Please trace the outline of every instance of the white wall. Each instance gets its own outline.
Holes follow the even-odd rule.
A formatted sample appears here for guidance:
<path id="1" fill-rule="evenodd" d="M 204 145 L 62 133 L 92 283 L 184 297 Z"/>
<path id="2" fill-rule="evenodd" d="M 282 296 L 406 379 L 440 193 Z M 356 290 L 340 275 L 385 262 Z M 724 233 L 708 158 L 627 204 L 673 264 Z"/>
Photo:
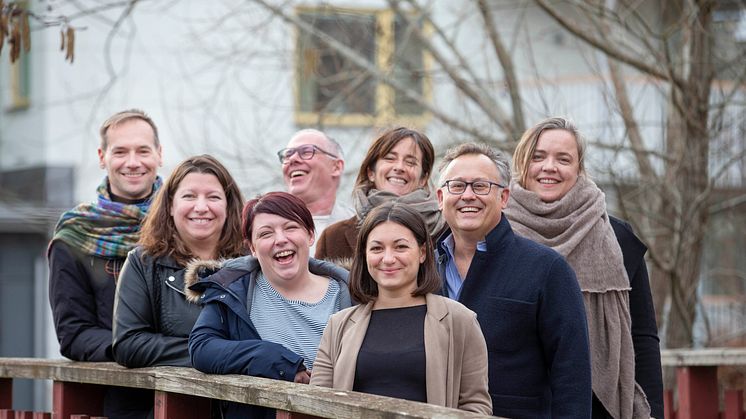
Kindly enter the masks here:
<path id="1" fill-rule="evenodd" d="M 113 35 L 112 26 L 122 12 L 121 8 L 76 20 L 76 62 L 66 63 L 59 49 L 59 34 L 56 29 L 34 30 L 32 57 L 33 75 L 31 109 L 1 116 L 0 166 L 11 167 L 39 164 L 71 165 L 77 168 L 76 199 L 90 200 L 103 175 L 97 162 L 98 126 L 109 114 L 132 106 L 146 110 L 158 124 L 164 150 L 164 178 L 181 159 L 193 154 L 210 153 L 221 159 L 236 177 L 247 195 L 282 187 L 279 165 L 274 154 L 299 127 L 294 124 L 293 63 L 295 32 L 283 22 L 252 2 L 229 0 L 214 2 L 186 0 L 175 2 L 141 2 Z M 585 47 L 559 30 L 542 11 L 519 0 L 499 3 L 495 10 L 504 43 L 514 52 L 517 73 L 529 102 L 524 109 L 529 124 L 549 114 L 564 114 L 573 117 L 585 128 L 596 130 L 598 122 L 610 120 L 603 107 L 598 105 L 603 98 L 587 87 L 596 83 Z M 502 90 L 502 76 L 488 41 L 482 36 L 479 14 L 464 2 L 432 2 L 433 14 L 462 48 L 463 55 L 476 62 L 479 75 L 506 109 L 509 98 Z M 342 143 L 348 157 L 347 174 L 340 193 L 344 200 L 349 196 L 352 177 L 377 128 L 328 128 L 329 132 Z M 434 78 L 434 101 L 449 114 L 480 124 L 487 124 L 482 114 L 469 108 L 444 78 Z M 466 139 L 433 120 L 425 130 L 436 145 Z M 333 2 L 349 7 L 385 7 L 385 1 Z M 56 11 L 69 15 L 76 13 L 74 7 L 62 2 Z M 308 6 L 315 2 L 296 2 L 283 7 Z"/>

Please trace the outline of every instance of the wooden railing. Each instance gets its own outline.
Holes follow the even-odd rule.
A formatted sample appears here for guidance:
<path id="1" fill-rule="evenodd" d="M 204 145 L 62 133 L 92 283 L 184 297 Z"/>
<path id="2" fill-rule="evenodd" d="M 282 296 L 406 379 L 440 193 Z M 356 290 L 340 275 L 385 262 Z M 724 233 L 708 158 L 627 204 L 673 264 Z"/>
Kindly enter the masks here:
<path id="1" fill-rule="evenodd" d="M 315 417 L 332 418 L 456 418 L 479 417 L 471 413 L 415 402 L 254 377 L 230 375 L 208 375 L 189 368 L 166 367 L 127 369 L 113 363 L 88 363 L 32 358 L 0 358 L 0 418 L 50 418 L 50 412 L 12 412 L 12 379 L 37 379 L 53 381 L 52 408 L 51 417 L 55 419 L 94 417 L 102 414 L 102 396 L 105 385 L 142 388 L 155 390 L 155 418 L 209 418 L 210 398 L 262 406 L 277 409 L 277 417 L 286 419 Z M 664 366 L 676 368 L 677 394 L 669 388 L 665 393 L 665 419 L 744 419 L 743 389 L 722 389 L 724 396 L 721 404 L 717 375 L 719 366 L 746 366 L 746 349 L 729 349 L 662 350 L 662 362 Z"/>
<path id="2" fill-rule="evenodd" d="M 248 376 L 203 374 L 191 368 L 163 367 L 128 369 L 113 363 L 91 363 L 31 358 L 0 358 L 0 418 L 49 418 L 49 412 L 13 412 L 12 407 L 12 379 L 37 379 L 53 381 L 52 418 L 59 419 L 96 417 L 102 415 L 103 384 L 155 390 L 154 410 L 155 418 L 201 419 L 210 417 L 210 398 L 262 406 L 277 409 L 277 417 L 286 419 L 315 417 L 330 418 L 472 418 L 480 416 L 455 409 L 397 399 Z"/>
<path id="3" fill-rule="evenodd" d="M 663 367 L 676 367 L 676 374 L 677 396 L 671 389 L 667 389 L 664 394 L 665 412 L 665 419 L 744 419 L 743 396 L 743 389 L 723 389 L 723 412 L 720 411 L 720 389 L 718 385 L 718 366 L 746 366 L 746 349 L 738 348 L 709 348 L 705 349 L 662 350 L 661 354 Z M 678 398 L 678 405 L 674 402 Z"/>

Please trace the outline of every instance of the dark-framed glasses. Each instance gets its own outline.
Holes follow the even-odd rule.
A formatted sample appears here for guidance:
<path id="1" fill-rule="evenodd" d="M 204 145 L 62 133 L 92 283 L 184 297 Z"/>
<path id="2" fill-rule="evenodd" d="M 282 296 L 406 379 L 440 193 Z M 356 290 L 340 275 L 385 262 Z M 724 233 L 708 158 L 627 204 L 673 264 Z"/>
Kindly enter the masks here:
<path id="1" fill-rule="evenodd" d="M 308 160 L 312 159 L 316 151 L 320 152 L 334 158 L 338 158 L 337 156 L 324 150 L 320 148 L 315 145 L 308 144 L 297 147 L 291 148 L 285 148 L 277 152 L 277 155 L 281 163 L 285 163 L 297 152 L 301 160 Z"/>
<path id="2" fill-rule="evenodd" d="M 467 182 L 459 180 L 449 180 L 444 182 L 443 186 L 447 188 L 448 192 L 455 195 L 459 195 L 463 194 L 468 186 L 471 186 L 473 193 L 477 195 L 488 195 L 491 191 L 493 185 L 499 188 L 505 188 L 505 186 L 495 182 L 480 180 L 479 181 Z"/>

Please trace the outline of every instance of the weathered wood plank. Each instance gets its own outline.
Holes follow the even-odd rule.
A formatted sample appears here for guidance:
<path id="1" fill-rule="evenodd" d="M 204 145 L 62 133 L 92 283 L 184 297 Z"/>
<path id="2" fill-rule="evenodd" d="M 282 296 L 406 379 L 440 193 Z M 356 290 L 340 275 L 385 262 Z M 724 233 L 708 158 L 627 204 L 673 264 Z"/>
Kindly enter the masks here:
<path id="1" fill-rule="evenodd" d="M 34 379 L 47 379 L 57 381 L 64 381 L 94 384 L 115 385 L 127 387 L 148 388 L 154 388 L 153 369 L 148 368 L 128 369 L 115 363 L 107 362 L 98 363 L 92 362 L 79 362 L 57 359 L 52 360 L 32 358 L 0 358 L 0 377 L 8 377 Z"/>
<path id="2" fill-rule="evenodd" d="M 707 348 L 703 349 L 688 349 L 666 350 L 661 350 L 661 357 L 662 365 L 670 367 L 695 366 L 746 365 L 746 348 Z"/>
<path id="3" fill-rule="evenodd" d="M 363 416 L 372 418 L 381 417 L 402 418 L 479 417 L 472 413 L 421 403 L 354 392 L 339 391 L 331 389 L 264 378 L 232 375 L 213 375 L 205 374 L 189 368 L 161 367 L 155 372 L 158 390 L 189 394 L 200 394 L 208 397 L 256 405 L 328 418 L 346 418 Z"/>
<path id="4" fill-rule="evenodd" d="M 283 411 L 276 411 L 276 415 L 275 419 L 319 419 L 319 417 L 300 413 Z"/>
<path id="5" fill-rule="evenodd" d="M 255 377 L 231 375 L 210 375 L 201 373 L 191 368 L 165 367 L 128 369 L 113 363 L 92 363 L 30 358 L 0 358 L 0 377 L 6 377 L 55 380 L 55 390 L 60 382 L 111 385 L 151 389 L 164 392 L 219 399 L 263 406 L 281 410 L 328 418 L 346 418 L 355 417 L 378 418 L 461 418 L 480 417 L 472 413 L 421 403 L 353 392 L 340 391 L 313 386 Z M 98 414 L 99 411 L 84 410 L 70 413 Z"/>

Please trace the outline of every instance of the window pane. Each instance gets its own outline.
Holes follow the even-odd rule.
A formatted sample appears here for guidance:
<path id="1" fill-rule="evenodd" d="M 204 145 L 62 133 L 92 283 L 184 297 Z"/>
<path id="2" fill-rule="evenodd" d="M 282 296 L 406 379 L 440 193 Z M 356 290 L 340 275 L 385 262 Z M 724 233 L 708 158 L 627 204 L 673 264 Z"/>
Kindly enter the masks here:
<path id="1" fill-rule="evenodd" d="M 404 21 L 397 19 L 395 23 L 395 39 L 396 45 L 394 63 L 394 75 L 396 79 L 421 96 L 424 90 L 423 83 L 425 71 L 424 67 L 423 50 L 421 44 Z M 396 113 L 400 115 L 418 115 L 423 113 L 423 107 L 400 92 L 395 92 L 395 105 Z"/>
<path id="2" fill-rule="evenodd" d="M 375 111 L 375 81 L 335 51 L 327 47 L 314 37 L 301 33 L 298 44 L 299 62 L 298 74 L 299 80 L 300 108 L 301 112 L 335 113 L 340 114 L 358 113 L 371 114 Z M 375 17 L 371 15 L 345 14 L 319 14 L 306 13 L 299 15 L 302 19 L 362 55 L 374 64 L 375 44 Z"/>

